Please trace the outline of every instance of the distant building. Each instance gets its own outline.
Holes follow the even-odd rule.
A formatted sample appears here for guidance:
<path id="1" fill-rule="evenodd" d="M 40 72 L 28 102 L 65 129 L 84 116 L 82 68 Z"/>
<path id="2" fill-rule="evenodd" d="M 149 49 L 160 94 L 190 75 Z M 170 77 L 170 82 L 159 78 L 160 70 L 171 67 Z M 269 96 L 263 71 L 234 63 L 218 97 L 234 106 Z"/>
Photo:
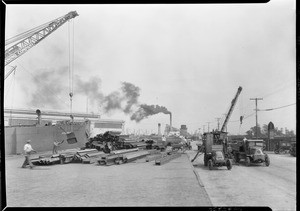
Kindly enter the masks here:
<path id="1" fill-rule="evenodd" d="M 189 136 L 188 135 L 187 129 L 186 125 L 181 125 L 180 131 L 180 135 L 184 136 L 185 137 Z"/>

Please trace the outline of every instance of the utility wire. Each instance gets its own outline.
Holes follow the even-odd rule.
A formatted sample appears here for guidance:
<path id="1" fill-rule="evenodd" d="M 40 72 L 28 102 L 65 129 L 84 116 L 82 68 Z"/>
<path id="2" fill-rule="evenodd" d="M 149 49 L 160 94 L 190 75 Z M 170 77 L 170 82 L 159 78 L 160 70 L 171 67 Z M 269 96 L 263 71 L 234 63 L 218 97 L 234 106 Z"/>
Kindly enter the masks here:
<path id="1" fill-rule="evenodd" d="M 292 103 L 294 104 L 291 104 L 279 107 L 275 108 L 267 109 L 258 109 L 258 111 L 269 111 L 278 109 L 286 107 L 293 105 L 297 104 L 296 103 Z"/>

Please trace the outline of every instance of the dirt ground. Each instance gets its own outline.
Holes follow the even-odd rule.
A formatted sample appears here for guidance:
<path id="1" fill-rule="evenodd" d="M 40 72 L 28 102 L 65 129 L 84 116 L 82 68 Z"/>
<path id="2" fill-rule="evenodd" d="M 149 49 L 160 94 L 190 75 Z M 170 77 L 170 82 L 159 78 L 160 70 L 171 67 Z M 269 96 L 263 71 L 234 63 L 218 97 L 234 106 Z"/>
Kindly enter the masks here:
<path id="1" fill-rule="evenodd" d="M 207 192 L 214 206 L 266 206 L 275 211 L 296 211 L 296 157 L 294 157 L 289 154 L 275 154 L 271 152 L 267 152 L 270 158 L 271 165 L 268 167 L 262 164 L 254 164 L 248 167 L 241 163 L 240 165 L 234 165 L 230 171 L 225 167 L 216 167 L 215 169 L 211 170 L 204 166 L 203 159 L 203 155 L 199 156 L 193 163 L 196 170 L 200 176 Z M 189 151 L 188 153 L 190 160 L 193 159 L 196 154 L 196 146 L 193 146 L 194 151 Z"/>
<path id="2" fill-rule="evenodd" d="M 21 156 L 6 157 L 6 181 L 7 207 L 79 207 L 128 206 L 212 206 L 209 198 L 204 188 L 200 186 L 194 173 L 193 168 L 186 154 L 182 154 L 180 157 L 160 166 L 153 162 L 145 162 L 145 158 L 127 164 L 107 166 L 100 166 L 96 164 L 86 164 L 78 163 L 60 164 L 48 166 L 38 166 L 33 170 L 20 168 L 24 158 Z"/>

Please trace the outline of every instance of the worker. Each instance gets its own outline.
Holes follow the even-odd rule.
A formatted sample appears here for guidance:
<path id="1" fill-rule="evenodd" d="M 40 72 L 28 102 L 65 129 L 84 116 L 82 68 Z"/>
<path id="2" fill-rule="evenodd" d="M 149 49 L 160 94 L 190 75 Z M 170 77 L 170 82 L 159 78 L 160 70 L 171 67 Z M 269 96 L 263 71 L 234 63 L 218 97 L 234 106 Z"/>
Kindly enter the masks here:
<path id="1" fill-rule="evenodd" d="M 60 142 L 56 140 L 53 142 L 53 152 L 51 153 L 56 154 L 58 154 L 57 150 L 60 145 L 65 141 L 63 140 Z"/>
<path id="2" fill-rule="evenodd" d="M 30 155 L 33 153 L 36 153 L 35 149 L 34 151 L 33 149 L 30 143 L 31 143 L 31 140 L 27 140 L 25 145 L 24 146 L 25 161 L 24 162 L 22 166 L 22 168 L 26 168 L 27 164 L 29 164 L 31 170 L 32 168 L 33 170 L 34 165 L 32 164 Z"/>

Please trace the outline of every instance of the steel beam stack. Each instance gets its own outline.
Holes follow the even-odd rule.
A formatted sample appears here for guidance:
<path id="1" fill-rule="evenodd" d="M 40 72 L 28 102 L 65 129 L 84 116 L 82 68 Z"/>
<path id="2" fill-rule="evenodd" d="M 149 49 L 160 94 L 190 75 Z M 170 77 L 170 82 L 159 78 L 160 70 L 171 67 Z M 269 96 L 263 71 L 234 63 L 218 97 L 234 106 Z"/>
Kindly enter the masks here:
<path id="1" fill-rule="evenodd" d="M 137 151 L 139 152 L 128 153 L 124 154 L 122 159 L 119 159 L 118 163 L 117 164 L 132 162 L 133 161 L 144 157 L 150 154 L 148 153 L 150 152 L 144 151 Z"/>

